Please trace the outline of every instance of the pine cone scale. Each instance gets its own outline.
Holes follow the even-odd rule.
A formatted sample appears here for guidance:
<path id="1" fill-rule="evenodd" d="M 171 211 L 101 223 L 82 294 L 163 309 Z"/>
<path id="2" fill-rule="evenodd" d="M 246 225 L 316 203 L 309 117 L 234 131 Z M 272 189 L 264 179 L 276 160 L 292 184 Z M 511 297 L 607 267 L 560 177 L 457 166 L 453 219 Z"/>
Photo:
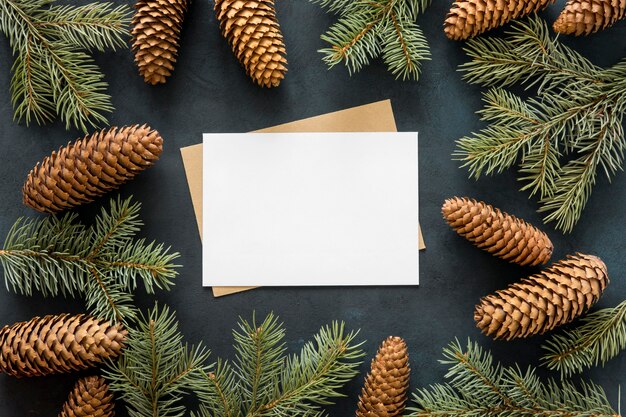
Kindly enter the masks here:
<path id="1" fill-rule="evenodd" d="M 408 361 L 408 350 L 405 342 L 401 338 L 389 336 L 383 343 L 371 363 L 371 369 L 366 377 L 364 386 L 360 395 L 356 413 L 356 417 L 399 417 L 404 410 L 407 397 L 410 373 Z"/>
<path id="2" fill-rule="evenodd" d="M 445 201 L 442 207 L 442 214 L 447 223 L 460 235 L 464 237 L 478 247 L 496 256 L 508 261 L 522 265 L 536 265 L 546 263 L 552 255 L 553 245 L 547 235 L 536 228 L 520 219 L 496 209 L 491 206 L 472 199 L 455 197 Z"/>
<path id="3" fill-rule="evenodd" d="M 563 10 L 554 23 L 553 28 L 556 32 L 569 35 L 588 35 L 611 26 L 619 20 L 626 18 L 626 0 L 568 0 Z"/>
<path id="4" fill-rule="evenodd" d="M 136 11 L 132 21 L 133 49 L 140 73 L 146 82 L 153 85 L 166 82 L 168 77 L 172 74 L 177 58 L 183 21 L 188 7 L 188 0 L 140 0 L 135 4 Z"/>
<path id="5" fill-rule="evenodd" d="M 585 312 L 597 301 L 609 282 L 606 266 L 599 258 L 589 255 L 577 254 L 554 264 L 549 268 L 482 299 L 476 307 L 474 317 L 478 327 L 486 334 L 498 338 L 509 339 L 525 337 L 537 334 L 542 334 L 556 327 L 570 322 Z"/>
<path id="6" fill-rule="evenodd" d="M 47 157 L 30 172 L 22 189 L 24 204 L 42 213 L 57 213 L 91 201 L 126 182 L 157 161 L 162 151 L 163 140 L 158 133 L 147 126 L 135 125 L 121 128 L 114 127 L 83 138 L 63 148 Z"/>
<path id="7" fill-rule="evenodd" d="M 80 379 L 75 385 L 63 407 L 59 417 L 112 417 L 115 415 L 114 410 L 114 401 L 108 385 L 103 378 L 95 376 Z"/>
<path id="8" fill-rule="evenodd" d="M 0 329 L 0 372 L 17 377 L 39 376 L 83 370 L 96 365 L 107 359 L 116 357 L 122 350 L 126 332 L 120 325 L 112 325 L 89 316 L 77 315 L 78 316 L 59 315 L 55 316 L 36 317 L 26 322 L 19 322 Z"/>
<path id="9" fill-rule="evenodd" d="M 248 75 L 259 85 L 265 87 L 271 87 L 278 86 L 284 77 L 287 70 L 283 37 L 276 17 L 275 8 L 273 0 L 216 0 L 215 8 L 223 36 L 227 39 L 236 57 L 244 67 Z"/>
<path id="10" fill-rule="evenodd" d="M 498 0 L 456 0 L 453 4 L 445 20 L 444 29 L 447 37 L 454 40 L 463 40 L 471 38 L 492 29 L 503 25 L 513 19 L 517 19 L 532 13 L 537 12 L 554 2 L 554 0 L 510 0 L 506 1 Z"/>

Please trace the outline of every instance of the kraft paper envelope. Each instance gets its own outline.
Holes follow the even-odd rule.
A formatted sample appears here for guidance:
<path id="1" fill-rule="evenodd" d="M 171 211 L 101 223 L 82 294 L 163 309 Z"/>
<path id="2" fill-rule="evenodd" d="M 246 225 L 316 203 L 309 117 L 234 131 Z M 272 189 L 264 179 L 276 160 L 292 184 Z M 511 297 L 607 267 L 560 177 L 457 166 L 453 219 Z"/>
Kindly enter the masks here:
<path id="1" fill-rule="evenodd" d="M 397 131 L 390 100 L 382 101 L 288 123 L 260 130 L 257 132 L 390 132 Z M 201 235 L 202 227 L 202 163 L 203 157 L 202 144 L 180 148 L 198 226 Z M 255 287 L 213 287 L 213 295 L 218 297 L 251 289 Z M 419 250 L 426 249 L 420 229 L 419 234 Z"/>

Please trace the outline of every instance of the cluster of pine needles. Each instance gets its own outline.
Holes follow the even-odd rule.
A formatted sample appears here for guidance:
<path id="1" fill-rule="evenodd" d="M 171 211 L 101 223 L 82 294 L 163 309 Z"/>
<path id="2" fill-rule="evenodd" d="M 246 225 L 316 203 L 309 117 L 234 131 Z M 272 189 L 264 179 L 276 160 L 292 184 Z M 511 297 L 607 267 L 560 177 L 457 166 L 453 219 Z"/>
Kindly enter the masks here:
<path id="1" fill-rule="evenodd" d="M 419 79 L 422 62 L 430 59 L 430 51 L 428 43 L 421 29 L 416 22 L 417 17 L 430 5 L 431 0 L 310 0 L 326 10 L 339 15 L 339 20 L 328 29 L 321 37 L 330 46 L 319 51 L 324 55 L 323 60 L 331 67 L 343 63 L 351 74 L 359 71 L 373 59 L 381 57 L 391 73 L 398 79 Z"/>
<path id="2" fill-rule="evenodd" d="M 519 163 L 519 180 L 524 183 L 522 189 L 540 198 L 540 212 L 546 212 L 545 222 L 556 222 L 556 227 L 566 232 L 571 231 L 578 221 L 597 181 L 599 173 L 604 173 L 609 180 L 623 168 L 626 140 L 622 121 L 626 112 L 626 58 L 608 69 L 600 68 L 578 53 L 550 35 L 547 23 L 537 16 L 525 22 L 516 22 L 504 37 L 478 37 L 468 42 L 465 49 L 471 60 L 460 68 L 468 82 L 493 87 L 484 94 L 485 107 L 479 112 L 488 126 L 478 132 L 459 140 L 455 155 L 469 170 L 472 177 L 499 173 Z M 516 84 L 536 89 L 536 96 L 525 99 L 504 88 Z"/>

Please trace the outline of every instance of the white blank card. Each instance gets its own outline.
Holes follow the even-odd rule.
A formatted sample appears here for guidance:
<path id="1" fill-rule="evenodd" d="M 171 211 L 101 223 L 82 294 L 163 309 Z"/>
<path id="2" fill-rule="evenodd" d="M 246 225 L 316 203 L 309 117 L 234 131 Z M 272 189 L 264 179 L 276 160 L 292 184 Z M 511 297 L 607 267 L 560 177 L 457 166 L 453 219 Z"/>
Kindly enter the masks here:
<path id="1" fill-rule="evenodd" d="M 325 285 L 418 285 L 418 156 L 417 133 L 247 133 L 243 134 L 204 134 L 203 153 L 203 286 L 302 286 Z"/>

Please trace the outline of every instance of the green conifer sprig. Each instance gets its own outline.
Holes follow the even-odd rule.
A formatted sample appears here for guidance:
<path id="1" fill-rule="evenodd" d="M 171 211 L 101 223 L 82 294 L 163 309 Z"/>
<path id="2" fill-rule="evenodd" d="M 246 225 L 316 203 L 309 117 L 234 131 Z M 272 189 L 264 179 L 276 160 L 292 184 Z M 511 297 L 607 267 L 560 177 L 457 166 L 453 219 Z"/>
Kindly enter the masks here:
<path id="1" fill-rule="evenodd" d="M 198 417 L 285 417 L 308 417 L 325 415 L 321 406 L 332 403 L 332 398 L 344 396 L 338 391 L 343 385 L 357 375 L 360 359 L 363 355 L 359 344 L 354 344 L 355 332 L 345 333 L 344 324 L 335 322 L 320 329 L 312 341 L 306 343 L 298 355 L 287 355 L 284 343 L 284 329 L 273 314 L 269 314 L 262 323 L 256 323 L 254 317 L 251 322 L 242 320 L 234 333 L 236 357 L 234 362 L 219 361 L 214 371 L 205 375 L 205 384 L 199 393 L 201 408 Z"/>
<path id="2" fill-rule="evenodd" d="M 106 92 L 107 85 L 101 72 L 88 52 L 125 47 L 131 11 L 127 5 L 116 6 L 112 3 L 94 3 L 80 6 L 54 5 L 54 0 L 0 0 L 0 30 L 7 37 L 14 55 L 12 70 L 13 76 L 10 87 L 16 120 L 23 120 L 28 124 L 33 120 L 39 124 L 51 121 L 58 115 L 68 128 L 73 126 L 87 132 L 88 127 L 94 127 L 107 121 L 104 114 L 113 110 L 110 97 Z"/>
<path id="3" fill-rule="evenodd" d="M 123 356 L 115 362 L 110 363 L 103 373 L 109 381 L 111 390 L 117 393 L 127 406 L 128 414 L 132 417 L 180 417 L 187 415 L 186 408 L 181 402 L 185 395 L 201 390 L 204 383 L 203 377 L 211 367 L 206 363 L 210 353 L 202 345 L 192 346 L 183 343 L 183 337 L 179 330 L 175 315 L 169 308 L 156 306 L 145 316 L 140 314 L 135 326 L 130 327 Z"/>
<path id="4" fill-rule="evenodd" d="M 326 10 L 339 15 L 339 20 L 320 37 L 331 46 L 318 51 L 324 55 L 323 61 L 331 68 L 340 63 L 344 63 L 351 74 L 358 72 L 373 59 L 381 56 L 389 71 L 398 79 L 419 79 L 422 61 L 430 59 L 430 51 L 427 40 L 416 22 L 417 16 L 425 10 L 432 0 L 382 0 L 378 1 L 360 0 L 310 0 Z"/>
<path id="5" fill-rule="evenodd" d="M 482 349 L 477 343 L 469 341 L 465 350 L 457 340 L 444 349 L 444 359 L 439 362 L 450 366 L 446 378 L 449 382 L 445 384 L 437 384 L 417 391 L 413 396 L 417 406 L 410 409 L 410 417 L 475 417 L 479 416 L 502 417 L 508 416 L 527 417 L 619 417 L 618 413 L 613 410 L 602 387 L 589 382 L 582 382 L 580 388 L 568 381 L 557 382 L 550 380 L 546 383 L 542 382 L 530 366 L 525 372 L 516 366 L 504 367 L 494 361 L 490 352 Z"/>
<path id="6" fill-rule="evenodd" d="M 551 369 L 560 371 L 562 376 L 568 376 L 581 372 L 585 369 L 600 364 L 604 365 L 608 361 L 616 356 L 626 348 L 626 300 L 615 307 L 598 310 L 584 317 L 580 325 L 572 329 L 551 337 L 544 346 L 546 354 L 543 358 L 545 365 Z"/>
<path id="7" fill-rule="evenodd" d="M 232 362 L 219 359 L 215 364 L 208 364 L 209 352 L 201 346 L 189 346 L 184 344 L 175 316 L 167 307 L 155 308 L 146 316 L 140 315 L 136 325 L 130 327 L 123 356 L 116 362 L 111 362 L 104 373 L 112 388 L 126 403 L 130 417 L 181 417 L 188 414 L 181 400 L 188 394 L 196 395 L 200 403 L 199 412 L 190 415 L 206 417 L 251 417 L 270 416 L 311 417 L 324 415 L 321 406 L 332 403 L 332 398 L 343 396 L 338 390 L 357 374 L 362 354 L 359 344 L 353 343 L 357 333 L 344 331 L 343 323 L 335 323 L 321 328 L 312 341 L 305 344 L 298 355 L 286 355 L 285 332 L 277 317 L 271 314 L 258 324 L 254 316 L 251 321 L 240 319 L 238 329 L 233 332 L 236 356 Z"/>
<path id="8" fill-rule="evenodd" d="M 109 210 L 102 209 L 93 226 L 87 227 L 78 222 L 76 214 L 67 214 L 62 217 L 51 216 L 41 219 L 18 219 L 8 234 L 4 246 L 0 251 L 0 262 L 4 269 L 5 282 L 8 289 L 20 294 L 29 295 L 38 292 L 45 296 L 81 296 L 85 298 L 88 310 L 95 316 L 118 322 L 136 316 L 137 310 L 133 303 L 133 292 L 141 281 L 147 293 L 153 293 L 157 288 L 168 290 L 177 274 L 174 260 L 180 255 L 172 252 L 162 244 L 134 238 L 143 222 L 139 219 L 140 203 L 119 199 L 111 201 Z"/>
<path id="9" fill-rule="evenodd" d="M 468 42 L 465 49 L 471 61 L 459 67 L 468 82 L 492 87 L 484 96 L 485 106 L 479 113 L 488 126 L 478 132 L 460 139 L 454 156 L 468 168 L 472 177 L 501 173 L 519 162 L 520 172 L 519 180 L 525 183 L 522 189 L 540 197 L 540 212 L 546 212 L 545 222 L 556 222 L 556 227 L 566 232 L 571 231 L 579 220 L 601 171 L 610 179 L 623 167 L 626 140 L 622 121 L 626 112 L 626 58 L 610 68 L 604 69 L 593 64 L 578 53 L 550 36 L 546 22 L 536 16 L 525 22 L 516 22 L 504 38 L 477 38 Z M 524 99 L 502 88 L 520 83 L 528 88 L 537 87 L 537 96 Z"/>

